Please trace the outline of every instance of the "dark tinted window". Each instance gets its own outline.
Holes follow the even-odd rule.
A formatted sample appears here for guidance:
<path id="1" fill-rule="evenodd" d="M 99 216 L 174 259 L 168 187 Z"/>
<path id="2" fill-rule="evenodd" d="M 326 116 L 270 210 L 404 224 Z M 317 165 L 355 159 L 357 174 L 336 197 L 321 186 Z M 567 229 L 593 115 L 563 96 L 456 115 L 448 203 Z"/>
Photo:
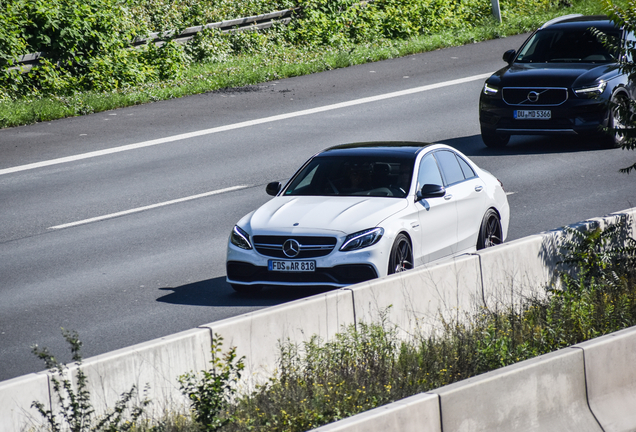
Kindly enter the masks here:
<path id="1" fill-rule="evenodd" d="M 456 183 L 465 179 L 463 172 L 456 157 L 454 153 L 449 151 L 439 151 L 435 153 L 435 156 L 438 161 L 447 186 L 448 185 Z"/>
<path id="2" fill-rule="evenodd" d="M 318 156 L 313 159 L 292 179 L 291 183 L 284 193 L 286 196 L 305 195 L 332 196 L 353 196 L 360 195 L 404 198 L 408 194 L 413 173 L 413 159 L 409 157 L 402 158 L 393 156 L 344 156 Z"/>
<path id="3" fill-rule="evenodd" d="M 552 29 L 548 28 L 535 33 L 529 41 L 523 46 L 518 55 L 516 61 L 521 63 L 574 62 L 607 63 L 616 61 L 614 57 L 597 37 L 591 29 Z M 621 36 L 618 32 L 608 34 L 612 36 Z"/>

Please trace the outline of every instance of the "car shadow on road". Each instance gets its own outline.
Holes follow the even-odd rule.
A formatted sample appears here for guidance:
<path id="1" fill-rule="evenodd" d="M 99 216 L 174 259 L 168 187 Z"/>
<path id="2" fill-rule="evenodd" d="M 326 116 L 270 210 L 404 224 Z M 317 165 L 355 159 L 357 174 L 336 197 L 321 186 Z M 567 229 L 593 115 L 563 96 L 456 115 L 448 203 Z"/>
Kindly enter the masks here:
<path id="1" fill-rule="evenodd" d="M 603 149 L 598 143 L 591 139 L 584 139 L 574 136 L 513 136 L 507 146 L 499 149 L 486 147 L 482 140 L 480 135 L 474 135 L 470 136 L 439 140 L 436 142 L 450 145 L 468 156 L 526 155 L 539 154 L 568 153 L 603 150 Z"/>
<path id="2" fill-rule="evenodd" d="M 299 287 L 269 286 L 254 294 L 240 294 L 234 291 L 226 281 L 224 276 L 176 287 L 167 287 L 158 289 L 168 293 L 156 300 L 159 302 L 182 305 L 203 306 L 271 306 L 295 300 L 330 291 L 333 287 Z"/>

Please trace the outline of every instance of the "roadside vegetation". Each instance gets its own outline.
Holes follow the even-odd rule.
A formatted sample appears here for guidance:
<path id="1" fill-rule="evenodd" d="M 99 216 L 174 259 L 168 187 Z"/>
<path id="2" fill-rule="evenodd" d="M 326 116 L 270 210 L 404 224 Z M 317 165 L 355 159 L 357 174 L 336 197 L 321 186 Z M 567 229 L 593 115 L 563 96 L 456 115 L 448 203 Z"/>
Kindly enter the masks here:
<path id="1" fill-rule="evenodd" d="M 214 358 L 210 370 L 187 374 L 179 378 L 183 392 L 191 402 L 190 413 L 168 413 L 161 419 L 144 419 L 140 412 L 148 402 L 129 407 L 130 393 L 122 395 L 121 411 L 137 416 L 124 423 L 117 416 L 114 428 L 92 428 L 98 420 L 87 416 L 81 428 L 70 428 L 75 431 L 103 430 L 168 431 L 270 431 L 302 432 L 404 398 L 628 327 L 636 325 L 636 244 L 624 220 L 603 230 L 579 231 L 567 228 L 568 240 L 561 241 L 560 288 L 548 287 L 546 295 L 527 299 L 521 304 L 497 310 L 484 309 L 475 316 L 467 316 L 455 322 L 442 321 L 436 333 L 404 340 L 398 337 L 397 329 L 387 321 L 344 328 L 333 340 L 323 341 L 316 337 L 301 345 L 282 343 L 277 375 L 248 395 L 238 393 L 236 385 L 244 368 L 244 358 L 237 358 L 235 346 L 223 353 L 222 339 L 216 338 L 213 345 Z M 56 364 L 53 371 L 65 370 Z M 93 413 L 87 407 L 82 412 Z M 72 409 L 69 418 L 75 419 Z"/>
<path id="2" fill-rule="evenodd" d="M 503 23 L 494 22 L 489 0 L 269 0 L 253 0 L 242 2 L 219 0 L 203 2 L 192 0 L 85 0 L 81 2 L 58 0 L 0 0 L 0 21 L 6 24 L 0 28 L 0 127 L 10 127 L 234 87 L 248 86 L 268 81 L 386 59 L 531 31 L 550 18 L 568 13 L 603 14 L 603 5 L 596 0 L 500 0 Z M 297 7 L 289 25 L 276 25 L 269 30 L 227 33 L 212 29 L 201 32 L 184 46 L 167 37 L 161 46 L 150 43 L 130 48 L 130 42 L 146 37 L 150 32 L 180 31 L 187 27 L 265 13 Z M 20 73 L 16 60 L 23 54 L 44 52 L 39 64 L 25 73 Z"/>

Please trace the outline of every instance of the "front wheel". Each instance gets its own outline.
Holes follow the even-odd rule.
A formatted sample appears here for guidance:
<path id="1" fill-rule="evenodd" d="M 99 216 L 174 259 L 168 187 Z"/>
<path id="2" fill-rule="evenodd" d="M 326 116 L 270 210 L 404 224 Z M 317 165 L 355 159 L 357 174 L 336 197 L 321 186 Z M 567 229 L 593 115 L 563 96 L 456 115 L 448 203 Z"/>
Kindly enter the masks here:
<path id="1" fill-rule="evenodd" d="M 481 224 L 476 247 L 478 250 L 497 245 L 503 243 L 503 237 L 501 224 L 499 216 L 493 209 L 489 209 L 484 216 Z"/>
<path id="2" fill-rule="evenodd" d="M 510 135 L 497 135 L 494 131 L 490 131 L 482 129 L 481 134 L 482 140 L 487 147 L 494 148 L 500 148 L 505 147 L 508 143 L 510 139 Z"/>
<path id="3" fill-rule="evenodd" d="M 603 148 L 620 148 L 625 140 L 625 135 L 620 131 L 626 128 L 625 122 L 623 119 L 624 113 L 620 112 L 625 110 L 627 106 L 627 99 L 621 95 L 614 95 L 611 100 L 608 116 L 608 124 L 607 126 L 609 130 L 602 138 L 601 144 Z"/>
<path id="4" fill-rule="evenodd" d="M 392 274 L 408 270 L 413 268 L 413 256 L 412 247 L 409 238 L 403 234 L 399 234 L 396 238 L 391 250 L 389 261 L 388 274 Z"/>

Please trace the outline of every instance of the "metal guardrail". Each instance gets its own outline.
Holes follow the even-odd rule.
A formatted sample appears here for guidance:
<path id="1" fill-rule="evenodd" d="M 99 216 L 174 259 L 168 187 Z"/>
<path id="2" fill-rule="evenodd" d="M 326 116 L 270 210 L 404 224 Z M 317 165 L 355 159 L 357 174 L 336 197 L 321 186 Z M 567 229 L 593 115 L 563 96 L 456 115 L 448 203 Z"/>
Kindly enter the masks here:
<path id="1" fill-rule="evenodd" d="M 192 39 L 199 32 L 206 29 L 216 28 L 225 33 L 260 30 L 272 27 L 275 23 L 286 25 L 291 21 L 291 16 L 299 8 L 294 8 L 265 14 L 241 18 L 202 25 L 187 28 L 178 34 L 175 30 L 163 32 L 150 33 L 146 38 L 136 38 L 131 44 L 132 47 L 153 43 L 161 46 L 167 40 L 174 40 L 179 43 L 184 43 Z M 16 66 L 10 67 L 9 70 L 18 70 L 22 73 L 26 73 L 33 67 L 39 63 L 40 58 L 46 57 L 46 52 L 38 52 L 24 55 L 18 58 L 16 62 Z"/>

